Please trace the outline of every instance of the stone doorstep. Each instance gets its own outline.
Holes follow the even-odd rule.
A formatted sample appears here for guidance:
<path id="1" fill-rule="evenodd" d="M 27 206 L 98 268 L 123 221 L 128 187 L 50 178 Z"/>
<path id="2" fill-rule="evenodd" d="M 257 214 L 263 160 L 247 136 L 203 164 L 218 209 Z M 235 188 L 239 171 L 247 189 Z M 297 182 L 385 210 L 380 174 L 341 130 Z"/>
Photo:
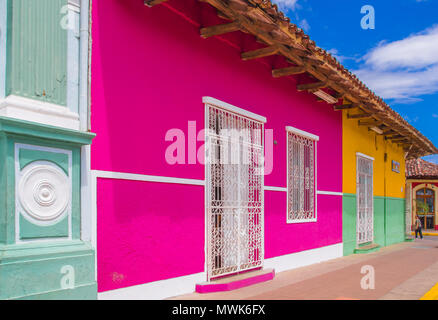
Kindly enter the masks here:
<path id="1" fill-rule="evenodd" d="M 359 247 L 354 250 L 354 253 L 358 254 L 363 253 L 369 253 L 374 252 L 380 250 L 380 245 L 379 245 L 375 243 L 372 243 L 367 245 L 361 246 Z"/>
<path id="2" fill-rule="evenodd" d="M 222 278 L 208 282 L 201 283 L 196 285 L 196 293 L 208 293 L 234 290 L 252 285 L 263 282 L 271 280 L 275 277 L 275 270 L 271 268 L 266 269 L 261 269 L 253 271 L 246 272 Z"/>

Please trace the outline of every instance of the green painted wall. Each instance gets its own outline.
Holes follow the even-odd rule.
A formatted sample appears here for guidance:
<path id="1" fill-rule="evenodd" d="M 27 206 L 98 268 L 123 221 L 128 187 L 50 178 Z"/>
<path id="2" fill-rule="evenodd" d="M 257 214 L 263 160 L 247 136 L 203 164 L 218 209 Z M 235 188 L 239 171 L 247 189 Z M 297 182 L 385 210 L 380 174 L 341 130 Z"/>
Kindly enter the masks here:
<path id="1" fill-rule="evenodd" d="M 387 219 L 386 241 L 386 245 L 389 245 L 405 241 L 405 199 L 395 198 L 391 198 L 387 197 L 386 201 L 387 213 L 386 217 Z"/>
<path id="2" fill-rule="evenodd" d="M 7 21 L 8 25 L 7 46 L 6 95 L 12 94 L 66 106 L 67 86 L 67 30 L 61 27 L 61 22 L 64 15 L 60 9 L 67 4 L 67 0 L 8 0 L 8 16 Z"/>
<path id="3" fill-rule="evenodd" d="M 348 255 L 353 253 L 356 246 L 356 196 L 353 194 L 343 194 L 343 225 L 342 223 L 343 231 L 343 247 L 344 255 Z"/>
<path id="4" fill-rule="evenodd" d="M 90 243 L 81 241 L 80 182 L 80 149 L 83 144 L 90 144 L 94 135 L 92 134 L 32 123 L 31 122 L 0 117 L 0 299 L 97 299 L 97 285 L 95 279 L 95 252 Z M 68 216 L 55 224 L 50 226 L 42 226 L 24 218 L 16 211 L 15 196 L 15 147 L 19 143 L 36 147 L 47 147 L 55 149 L 38 150 L 25 150 L 17 155 L 19 171 L 27 164 L 40 160 L 53 162 L 61 168 L 65 167 L 67 159 L 64 154 L 56 154 L 56 149 L 59 153 L 62 149 L 71 155 L 72 162 L 71 239 L 65 237 L 68 231 Z M 16 232 L 15 216 L 19 214 L 20 239 L 27 242 L 15 241 Z M 71 288 L 65 286 L 65 278 L 73 279 Z M 33 241 L 41 238 L 45 241 Z"/>
<path id="5" fill-rule="evenodd" d="M 20 239 L 23 240 L 43 238 L 60 238 L 62 237 L 67 238 L 69 234 L 69 229 L 68 231 L 69 223 L 69 215 L 66 216 L 54 225 L 46 226 L 42 226 L 36 225 L 29 221 L 20 213 L 19 223 L 20 227 Z"/>
<path id="6" fill-rule="evenodd" d="M 61 242 L 59 241 L 48 244 L 31 244 L 11 246 L 7 247 L 0 245 L 0 255 L 2 258 L 0 262 L 0 282 L 2 290 L 0 290 L 0 299 L 81 299 L 97 299 L 97 288 L 94 276 L 95 275 L 94 264 L 95 254 L 90 244 L 87 244 L 80 241 L 69 241 Z M 67 288 L 63 287 L 63 279 L 67 273 L 62 269 L 66 267 L 71 268 L 74 281 L 74 288 Z"/>
<path id="7" fill-rule="evenodd" d="M 400 198 L 382 197 L 374 196 L 374 242 L 382 246 L 386 246 L 397 243 L 403 242 L 405 237 L 405 230 L 404 226 L 405 220 L 405 199 Z M 353 254 L 356 247 L 356 194 L 344 194 L 343 199 L 343 237 L 344 255 Z"/>

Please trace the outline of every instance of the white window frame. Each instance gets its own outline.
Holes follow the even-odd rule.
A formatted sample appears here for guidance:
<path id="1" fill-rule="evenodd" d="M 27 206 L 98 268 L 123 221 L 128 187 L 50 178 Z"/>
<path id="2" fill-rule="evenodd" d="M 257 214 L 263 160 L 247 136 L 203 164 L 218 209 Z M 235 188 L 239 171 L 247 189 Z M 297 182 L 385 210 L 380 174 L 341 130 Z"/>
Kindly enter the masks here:
<path id="1" fill-rule="evenodd" d="M 222 101 L 205 95 L 202 99 L 205 109 L 204 117 L 205 125 L 205 143 L 207 147 L 209 142 L 209 137 L 207 129 L 208 127 L 208 118 L 209 112 L 208 110 L 210 106 L 216 107 L 228 112 L 260 122 L 262 125 L 262 129 L 261 142 L 263 151 L 262 152 L 263 158 L 265 150 L 264 148 L 265 144 L 264 125 L 267 121 L 266 117 L 257 114 Z M 208 185 L 211 181 L 210 175 L 207 164 L 207 160 L 205 157 L 204 173 L 205 173 L 204 184 L 205 219 L 204 238 L 205 239 L 204 248 L 205 259 L 204 266 L 204 272 L 206 273 L 207 281 L 211 281 L 211 276 L 208 263 L 209 256 L 211 248 L 211 244 L 208 240 L 211 233 L 209 229 L 209 224 L 208 222 L 211 218 L 208 212 Z M 240 269 L 240 265 L 238 270 L 227 273 L 223 273 L 219 275 L 216 275 L 212 278 L 218 278 L 239 272 L 246 271 L 263 267 L 264 263 L 265 249 L 265 239 L 264 216 L 264 191 L 265 187 L 264 182 L 264 173 L 261 176 L 261 184 L 262 198 L 261 205 L 262 209 L 261 228 L 261 265 L 244 269 Z M 208 154 L 205 151 L 205 156 Z"/>
<path id="2" fill-rule="evenodd" d="M 374 163 L 375 159 L 372 157 L 362 153 L 356 151 L 356 246 L 362 245 L 368 243 L 374 243 L 374 218 L 375 220 L 374 211 Z M 370 241 L 359 242 L 358 238 L 359 218 L 359 197 L 360 197 L 358 188 L 359 176 L 359 159 L 362 158 L 371 161 L 372 169 L 371 192 L 372 201 L 371 202 L 372 205 L 371 209 L 372 217 L 373 217 L 371 226 L 372 230 L 372 240 Z"/>
<path id="3" fill-rule="evenodd" d="M 286 157 L 287 173 L 286 180 L 287 186 L 286 209 L 286 220 L 287 224 L 308 223 L 317 222 L 317 193 L 318 195 L 317 188 L 317 143 L 319 140 L 319 136 L 310 133 L 296 128 L 291 126 L 286 126 Z M 314 155 L 314 208 L 314 218 L 310 219 L 290 219 L 288 210 L 289 206 L 289 194 L 290 196 L 289 187 L 289 151 L 289 142 L 288 133 L 292 133 L 313 141 L 315 150 Z"/>

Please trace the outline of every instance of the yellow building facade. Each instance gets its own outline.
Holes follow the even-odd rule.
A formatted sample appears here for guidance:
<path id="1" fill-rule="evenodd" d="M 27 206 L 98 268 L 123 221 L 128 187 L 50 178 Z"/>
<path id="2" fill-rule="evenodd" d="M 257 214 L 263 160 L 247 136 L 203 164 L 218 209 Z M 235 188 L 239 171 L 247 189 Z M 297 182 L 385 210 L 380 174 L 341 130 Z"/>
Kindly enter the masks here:
<path id="1" fill-rule="evenodd" d="M 382 131 L 378 128 L 374 131 L 367 126 L 359 124 L 366 121 L 351 117 L 359 112 L 351 110 L 343 110 L 343 233 L 344 255 L 369 250 L 377 250 L 378 247 L 405 241 L 405 153 L 402 146 L 387 139 Z"/>

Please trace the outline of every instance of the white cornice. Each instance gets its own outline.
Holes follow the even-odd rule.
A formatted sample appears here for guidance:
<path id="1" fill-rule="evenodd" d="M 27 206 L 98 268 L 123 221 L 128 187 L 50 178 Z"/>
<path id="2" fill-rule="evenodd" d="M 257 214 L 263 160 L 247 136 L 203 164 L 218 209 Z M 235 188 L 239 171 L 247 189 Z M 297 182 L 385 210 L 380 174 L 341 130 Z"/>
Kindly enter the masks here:
<path id="1" fill-rule="evenodd" d="M 75 130 L 79 130 L 79 115 L 70 111 L 67 107 L 40 101 L 13 95 L 11 95 L 3 99 L 0 100 L 0 116 L 2 116 L 39 123 L 49 125 Z"/>

